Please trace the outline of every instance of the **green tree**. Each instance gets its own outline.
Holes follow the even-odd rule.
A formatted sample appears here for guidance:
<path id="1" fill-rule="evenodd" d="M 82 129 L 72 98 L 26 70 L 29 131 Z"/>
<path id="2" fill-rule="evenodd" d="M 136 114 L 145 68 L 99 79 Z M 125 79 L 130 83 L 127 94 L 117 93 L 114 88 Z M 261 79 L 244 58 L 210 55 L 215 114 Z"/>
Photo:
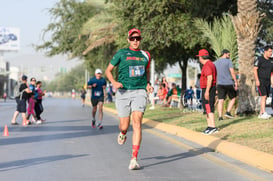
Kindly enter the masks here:
<path id="1" fill-rule="evenodd" d="M 101 10 L 101 7 L 85 2 L 79 2 L 75 0 L 60 0 L 53 8 L 49 9 L 49 12 L 52 17 L 53 22 L 49 24 L 45 30 L 44 29 L 44 34 L 51 33 L 50 39 L 45 41 L 42 45 L 39 45 L 35 48 L 38 50 L 45 50 L 47 56 L 51 56 L 61 54 L 67 54 L 70 58 L 77 57 L 81 57 L 82 53 L 86 49 L 85 43 L 86 39 L 82 38 L 79 38 L 83 24 L 91 17 L 92 17 Z"/>
<path id="2" fill-rule="evenodd" d="M 261 20 L 262 28 L 259 34 L 259 36 L 258 38 L 266 42 L 268 43 L 266 44 L 271 44 L 273 40 L 273 10 L 273 1 L 271 0 L 261 0 L 257 1 L 258 5 L 258 9 L 261 13 L 265 13 L 266 16 Z"/>
<path id="3" fill-rule="evenodd" d="M 45 88 L 46 90 L 51 91 L 64 91 L 69 92 L 73 89 L 78 90 L 86 83 L 85 80 L 85 72 L 83 71 L 84 69 L 84 65 L 79 65 L 77 66 L 66 73 L 59 73 L 55 79 L 49 83 L 47 85 Z"/>

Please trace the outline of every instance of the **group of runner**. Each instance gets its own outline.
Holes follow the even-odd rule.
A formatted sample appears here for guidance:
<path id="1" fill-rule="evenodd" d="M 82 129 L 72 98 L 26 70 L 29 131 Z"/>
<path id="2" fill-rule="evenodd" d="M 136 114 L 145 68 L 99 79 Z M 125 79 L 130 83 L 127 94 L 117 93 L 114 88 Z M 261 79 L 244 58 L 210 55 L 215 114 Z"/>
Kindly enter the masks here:
<path id="1" fill-rule="evenodd" d="M 40 81 L 36 81 L 36 80 L 33 76 L 30 80 L 30 84 L 27 83 L 28 77 L 24 74 L 21 78 L 22 83 L 20 84 L 19 89 L 19 95 L 15 98 L 16 100 L 17 105 L 16 110 L 13 115 L 11 122 L 12 125 L 19 125 L 19 124 L 16 120 L 20 112 L 22 115 L 23 121 L 22 125 L 38 124 L 42 124 L 43 121 L 46 121 L 40 117 L 43 111 L 42 98 L 45 94 L 45 91 L 42 91 L 41 86 L 42 88 L 42 82 Z M 29 121 L 31 115 L 32 119 L 30 120 Z"/>

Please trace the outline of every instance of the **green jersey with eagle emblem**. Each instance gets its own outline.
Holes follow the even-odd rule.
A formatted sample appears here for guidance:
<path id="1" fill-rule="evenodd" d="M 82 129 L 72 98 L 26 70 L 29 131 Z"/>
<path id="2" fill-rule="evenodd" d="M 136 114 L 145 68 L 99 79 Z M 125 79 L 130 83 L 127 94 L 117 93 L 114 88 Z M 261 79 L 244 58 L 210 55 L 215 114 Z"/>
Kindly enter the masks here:
<path id="1" fill-rule="evenodd" d="M 123 85 L 123 89 L 133 90 L 138 89 L 146 89 L 147 83 L 147 77 L 146 68 L 149 68 L 150 64 L 150 55 L 148 52 L 140 50 L 133 50 L 129 48 L 124 48 L 126 49 L 121 49 L 115 54 L 113 58 L 110 62 L 113 66 L 118 66 L 118 82 L 122 83 Z"/>

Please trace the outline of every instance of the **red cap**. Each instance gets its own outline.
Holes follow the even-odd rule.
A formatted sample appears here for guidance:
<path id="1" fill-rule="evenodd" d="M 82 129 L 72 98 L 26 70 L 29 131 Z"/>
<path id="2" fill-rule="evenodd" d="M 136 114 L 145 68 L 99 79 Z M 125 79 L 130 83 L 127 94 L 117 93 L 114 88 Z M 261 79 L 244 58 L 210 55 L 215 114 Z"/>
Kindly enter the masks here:
<path id="1" fill-rule="evenodd" d="M 203 56 L 209 56 L 209 52 L 205 49 L 201 49 L 200 51 L 199 49 L 199 54 L 195 56 L 198 56 L 196 57 Z"/>
<path id="2" fill-rule="evenodd" d="M 135 28 L 134 28 L 130 30 L 129 29 L 128 36 L 129 37 L 135 32 L 137 32 L 140 36 L 141 34 L 140 30 L 139 30 Z"/>

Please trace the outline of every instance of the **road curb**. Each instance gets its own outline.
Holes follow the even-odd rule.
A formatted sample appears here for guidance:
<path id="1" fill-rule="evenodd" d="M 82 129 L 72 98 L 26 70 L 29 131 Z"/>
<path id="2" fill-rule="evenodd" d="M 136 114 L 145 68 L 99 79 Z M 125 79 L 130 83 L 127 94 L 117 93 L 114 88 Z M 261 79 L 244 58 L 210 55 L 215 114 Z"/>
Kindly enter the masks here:
<path id="1" fill-rule="evenodd" d="M 229 142 L 213 136 L 209 135 L 204 135 L 201 133 L 197 132 L 181 127 L 164 123 L 162 123 L 151 120 L 144 118 L 143 120 L 143 124 L 165 132 L 170 134 L 175 135 L 199 144 L 203 146 L 211 149 L 226 155 L 230 157 L 245 163 L 266 171 L 273 173 L 273 155 L 260 151 L 244 146 L 235 143 Z M 104 111 L 105 110 L 114 114 L 117 114 L 117 111 L 115 109 L 104 107 Z"/>

